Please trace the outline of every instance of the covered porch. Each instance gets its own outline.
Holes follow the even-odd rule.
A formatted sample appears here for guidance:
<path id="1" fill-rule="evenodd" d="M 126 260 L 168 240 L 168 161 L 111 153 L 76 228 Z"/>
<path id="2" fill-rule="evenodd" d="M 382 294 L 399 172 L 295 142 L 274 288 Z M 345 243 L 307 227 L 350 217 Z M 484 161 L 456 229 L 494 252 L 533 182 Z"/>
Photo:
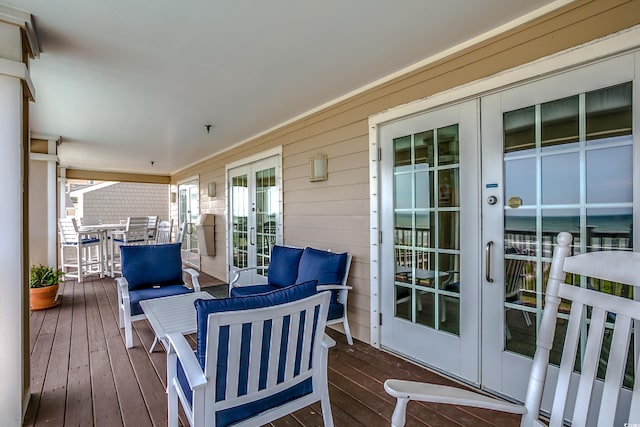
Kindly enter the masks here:
<path id="1" fill-rule="evenodd" d="M 166 377 L 166 353 L 159 346 L 152 354 L 147 351 L 155 337 L 147 321 L 134 322 L 134 347 L 127 351 L 118 322 L 116 286 L 113 279 L 93 277 L 79 285 L 75 280 L 66 281 L 61 288 L 61 304 L 52 309 L 30 313 L 31 389 L 32 395 L 23 426 L 53 425 L 58 426 L 84 425 L 109 426 L 167 426 Z M 337 343 L 329 352 L 329 389 L 335 425 L 340 426 L 389 426 L 395 400 L 384 392 L 383 382 L 390 377 L 455 385 L 451 381 L 415 364 L 356 340 L 353 346 L 347 345 L 342 334 L 328 330 Z M 519 426 L 519 417 L 491 411 L 414 402 L 409 407 L 407 426 Z M 279 426 L 314 426 L 322 424 L 320 405 L 315 404 L 271 424 Z M 227 288 L 216 279 L 203 274 L 201 284 L 215 295 Z"/>

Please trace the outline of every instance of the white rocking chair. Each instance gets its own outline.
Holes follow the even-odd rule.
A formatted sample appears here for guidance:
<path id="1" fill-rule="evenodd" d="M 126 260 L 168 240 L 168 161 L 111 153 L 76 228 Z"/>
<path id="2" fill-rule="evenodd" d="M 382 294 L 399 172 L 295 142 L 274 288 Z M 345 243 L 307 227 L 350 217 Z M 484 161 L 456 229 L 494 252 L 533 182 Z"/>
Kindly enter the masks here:
<path id="1" fill-rule="evenodd" d="M 476 407 L 523 415 L 521 427 L 544 426 L 539 415 L 549 361 L 549 356 L 554 340 L 558 310 L 561 301 L 571 301 L 571 308 L 556 385 L 549 383 L 548 391 L 554 391 L 549 426 L 562 426 L 566 420 L 570 420 L 572 426 L 596 425 L 600 427 L 640 423 L 640 383 L 637 370 L 629 409 L 621 407 L 618 412 L 619 397 L 625 375 L 628 348 L 633 324 L 640 320 L 640 302 L 565 283 L 566 274 L 571 274 L 634 286 L 637 293 L 640 286 L 640 253 L 621 251 L 592 252 L 569 257 L 572 236 L 568 233 L 560 233 L 557 238 L 558 244 L 555 249 L 546 291 L 545 302 L 526 398 L 524 406 L 507 402 L 462 389 L 438 385 L 392 379 L 387 380 L 384 385 L 386 392 L 398 399 L 392 417 L 392 426 L 399 427 L 405 424 L 407 404 L 411 400 Z M 614 319 L 613 335 L 603 384 L 596 379 L 601 360 L 601 350 L 606 323 Z M 590 316 L 588 332 L 580 373 L 574 372 L 574 364 L 579 345 L 583 321 L 588 312 Z M 575 406 L 569 403 L 568 395 L 575 395 Z M 596 396 L 601 396 L 599 403 L 594 402 Z M 601 393 L 595 390 L 601 386 Z"/>

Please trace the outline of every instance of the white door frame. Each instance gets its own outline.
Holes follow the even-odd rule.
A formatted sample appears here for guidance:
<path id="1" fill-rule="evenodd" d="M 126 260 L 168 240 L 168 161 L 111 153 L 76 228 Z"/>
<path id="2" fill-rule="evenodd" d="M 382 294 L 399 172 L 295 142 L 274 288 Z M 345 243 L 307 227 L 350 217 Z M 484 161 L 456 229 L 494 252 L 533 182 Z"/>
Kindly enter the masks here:
<path id="1" fill-rule="evenodd" d="M 230 274 L 230 266 L 232 265 L 231 252 L 231 237 L 229 232 L 231 219 L 231 211 L 230 184 L 229 173 L 232 169 L 250 164 L 271 157 L 277 156 L 278 160 L 277 162 L 276 171 L 278 191 L 278 211 L 276 229 L 276 241 L 279 245 L 283 243 L 283 231 L 282 222 L 283 206 L 282 185 L 283 181 L 282 174 L 282 146 L 280 145 L 270 149 L 257 153 L 225 165 L 225 216 L 226 220 L 225 225 L 225 243 L 226 265 L 226 279 L 228 283 L 231 279 Z"/>
<path id="2" fill-rule="evenodd" d="M 601 60 L 606 59 L 640 49 L 640 25 L 629 29 L 535 61 L 441 93 L 370 116 L 369 121 L 370 199 L 370 342 L 373 347 L 380 348 L 381 329 L 379 325 L 380 303 L 380 288 L 381 252 L 379 243 L 380 235 L 380 184 L 379 180 L 380 170 L 379 153 L 381 140 L 379 126 L 439 107 L 502 90 L 523 83 L 543 78 Z M 636 233 L 634 244 L 640 246 L 640 233 Z M 634 126 L 638 121 L 639 112 L 635 111 Z M 634 218 L 635 222 L 640 218 Z"/>

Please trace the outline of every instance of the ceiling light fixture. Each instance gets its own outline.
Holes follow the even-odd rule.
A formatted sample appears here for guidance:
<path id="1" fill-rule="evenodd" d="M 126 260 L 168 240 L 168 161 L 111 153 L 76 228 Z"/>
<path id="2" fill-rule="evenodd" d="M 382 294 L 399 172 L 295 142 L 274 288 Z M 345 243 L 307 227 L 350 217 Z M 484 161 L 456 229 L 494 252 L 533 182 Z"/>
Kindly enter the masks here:
<path id="1" fill-rule="evenodd" d="M 213 126 L 214 125 L 209 124 L 205 124 L 204 126 L 208 134 L 209 132 L 210 134 L 210 131 Z"/>

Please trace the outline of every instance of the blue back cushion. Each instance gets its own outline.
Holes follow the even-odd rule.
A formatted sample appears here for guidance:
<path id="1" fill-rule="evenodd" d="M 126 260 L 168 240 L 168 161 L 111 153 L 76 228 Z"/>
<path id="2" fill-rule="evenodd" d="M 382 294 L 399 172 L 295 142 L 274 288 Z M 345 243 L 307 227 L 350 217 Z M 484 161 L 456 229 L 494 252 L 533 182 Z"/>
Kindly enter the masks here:
<path id="1" fill-rule="evenodd" d="M 294 284 L 298 275 L 298 265 L 304 250 L 297 248 L 281 246 L 275 245 L 271 252 L 268 273 L 268 284 L 282 287 L 286 287 Z M 298 280 L 297 284 L 304 282 Z M 308 280 L 316 279 L 312 278 Z"/>
<path id="2" fill-rule="evenodd" d="M 300 260 L 296 283 L 301 283 L 313 279 L 317 280 L 318 285 L 335 284 L 341 284 L 344 277 L 348 253 L 342 253 L 339 254 L 307 247 L 305 248 Z"/>
<path id="3" fill-rule="evenodd" d="M 197 334 L 196 339 L 197 343 L 196 348 L 198 360 L 203 369 L 205 365 L 207 332 L 208 324 L 208 315 L 212 313 L 253 309 L 272 306 L 286 303 L 306 298 L 316 294 L 316 290 L 317 280 L 307 282 L 266 293 L 249 296 L 207 300 L 195 300 L 195 305 L 197 316 Z M 224 363 L 226 368 L 226 360 L 220 356 L 219 364 Z"/>
<path id="4" fill-rule="evenodd" d="M 129 246 L 125 245 L 120 247 L 122 267 L 122 275 L 127 279 L 130 290 L 161 286 L 183 284 L 182 269 L 181 251 L 179 242 L 174 244 L 154 245 L 133 245 Z"/>

